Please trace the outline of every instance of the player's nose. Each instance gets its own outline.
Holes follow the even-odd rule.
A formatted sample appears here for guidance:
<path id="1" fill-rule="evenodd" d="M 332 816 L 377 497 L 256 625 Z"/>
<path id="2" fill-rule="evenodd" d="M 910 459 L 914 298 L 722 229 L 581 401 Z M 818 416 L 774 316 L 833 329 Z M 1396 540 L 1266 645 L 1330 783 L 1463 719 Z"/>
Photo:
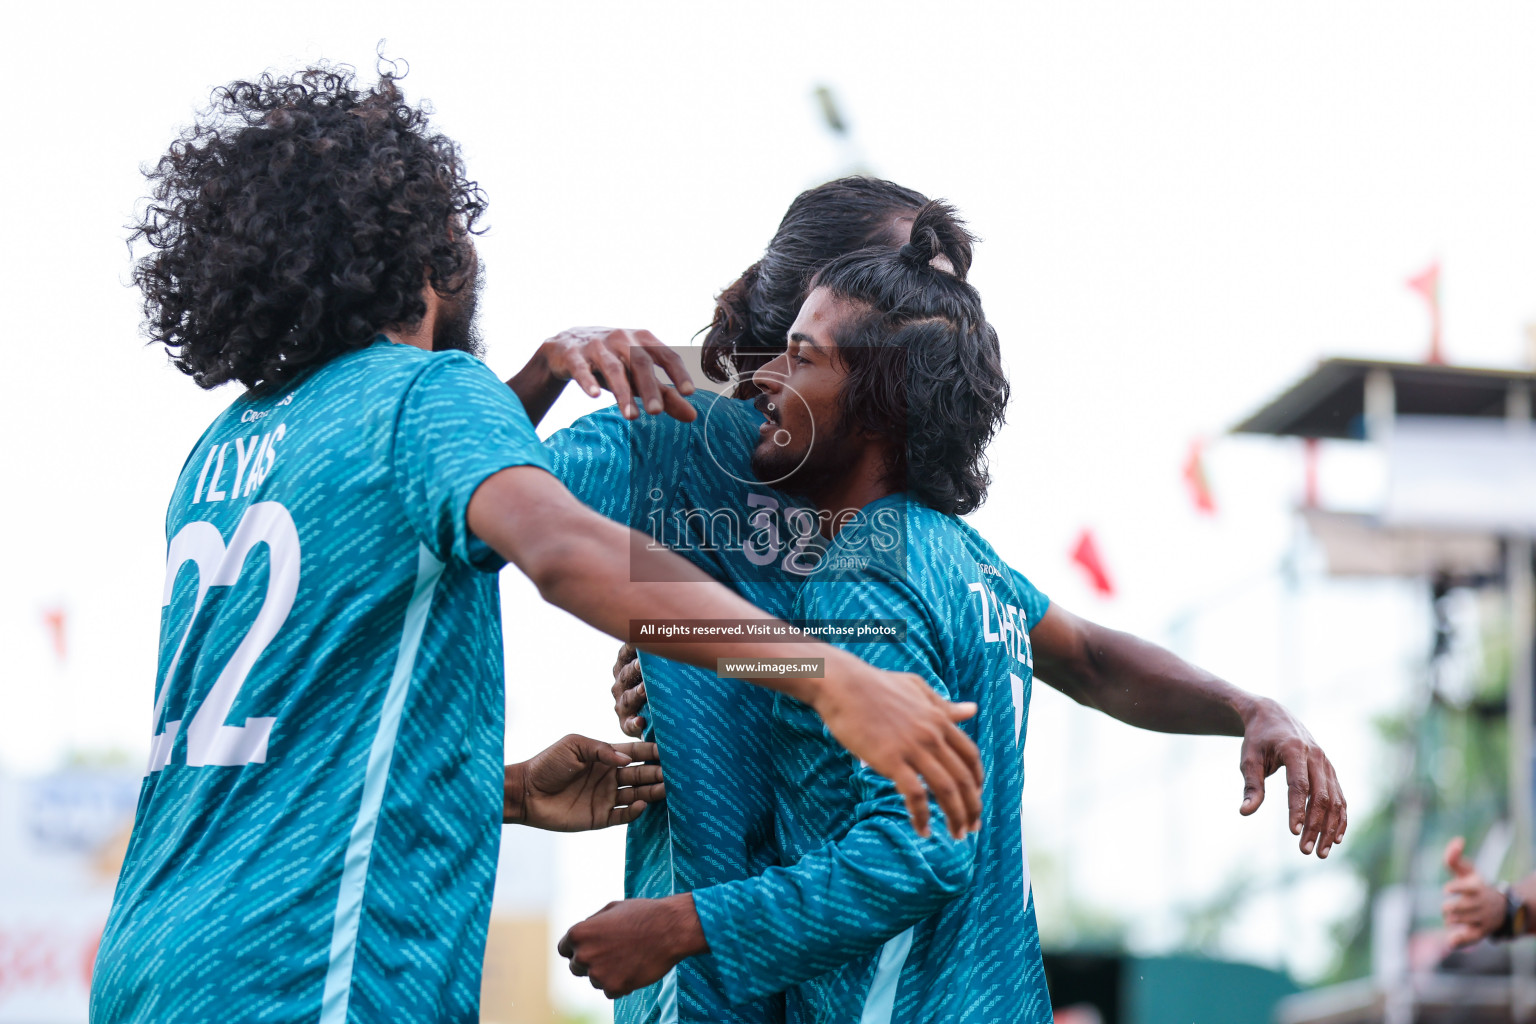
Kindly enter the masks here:
<path id="1" fill-rule="evenodd" d="M 752 378 L 754 384 L 762 391 L 769 394 L 776 394 L 781 392 L 788 368 L 787 353 L 781 353 L 755 371 Z"/>

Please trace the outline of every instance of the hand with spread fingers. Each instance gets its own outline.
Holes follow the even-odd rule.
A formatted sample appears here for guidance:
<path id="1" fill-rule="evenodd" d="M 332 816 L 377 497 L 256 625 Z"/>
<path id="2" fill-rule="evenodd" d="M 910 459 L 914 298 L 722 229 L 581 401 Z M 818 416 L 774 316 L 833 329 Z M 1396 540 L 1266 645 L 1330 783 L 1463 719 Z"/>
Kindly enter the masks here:
<path id="1" fill-rule="evenodd" d="M 588 980 L 612 1000 L 654 983 L 685 958 L 710 951 L 690 892 L 659 899 L 630 899 L 608 903 L 602 910 L 573 926 L 559 942 L 557 952 L 568 959 L 571 972 Z"/>
<path id="2" fill-rule="evenodd" d="M 615 703 L 615 712 L 622 730 L 627 736 L 642 738 L 649 721 L 641 714 L 647 703 L 645 686 L 637 651 L 633 645 L 626 643 L 620 648 L 613 670 L 614 682 L 611 690 Z"/>
<path id="3" fill-rule="evenodd" d="M 1446 898 L 1441 907 L 1447 930 L 1447 939 L 1453 947 L 1465 946 L 1487 938 L 1511 938 L 1529 931 L 1526 921 L 1528 900 L 1524 890 L 1535 878 L 1510 888 L 1509 895 L 1483 879 L 1473 863 L 1465 858 L 1465 839 L 1457 836 L 1447 845 L 1444 860 L 1453 877 L 1444 887 Z M 1512 905 L 1519 921 L 1511 921 Z"/>
<path id="4" fill-rule="evenodd" d="M 527 365 L 507 383 L 520 398 L 532 422 L 536 425 L 572 379 L 592 398 L 606 389 L 614 394 L 620 413 L 627 419 L 637 419 L 643 412 L 653 415 L 665 413 L 685 422 L 694 421 L 698 412 L 685 400 L 696 388 L 680 356 L 648 331 L 599 327 L 573 327 L 543 342 Z M 666 386 L 655 373 L 658 365 L 672 383 Z"/>
<path id="5" fill-rule="evenodd" d="M 504 823 L 521 824 L 553 831 L 585 831 L 628 823 L 666 796 L 661 766 L 636 762 L 657 761 L 658 749 L 654 743 L 609 744 L 573 733 L 563 738 L 528 761 L 506 766 L 504 777 Z"/>
<path id="6" fill-rule="evenodd" d="M 875 772 L 891 780 L 904 798 L 907 812 L 916 833 L 924 838 L 930 834 L 930 795 L 944 813 L 951 837 L 957 840 L 981 828 L 983 765 L 976 745 L 957 725 L 978 713 L 976 702 L 950 702 L 939 696 L 923 678 L 912 673 L 883 671 L 869 666 L 845 651 L 834 647 L 826 661 L 826 679 L 818 680 L 807 699 L 834 738 Z M 843 670 L 834 672 L 834 657 Z"/>
<path id="7" fill-rule="evenodd" d="M 1244 714 L 1244 732 L 1239 764 L 1245 786 L 1240 811 L 1244 816 L 1254 813 L 1265 800 L 1265 779 L 1284 765 L 1286 771 L 1290 831 L 1300 837 L 1300 852 L 1326 858 L 1333 846 L 1341 842 L 1348 825 L 1347 804 L 1333 765 L 1306 728 L 1276 701 L 1257 698 Z"/>

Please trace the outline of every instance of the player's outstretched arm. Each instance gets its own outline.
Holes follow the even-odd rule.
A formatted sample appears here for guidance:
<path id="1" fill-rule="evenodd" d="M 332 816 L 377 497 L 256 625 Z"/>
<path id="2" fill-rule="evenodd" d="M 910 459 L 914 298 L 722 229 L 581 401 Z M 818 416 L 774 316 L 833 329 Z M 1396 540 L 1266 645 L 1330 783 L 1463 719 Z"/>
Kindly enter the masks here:
<path id="1" fill-rule="evenodd" d="M 622 416 L 635 420 L 642 410 L 652 415 L 664 412 L 688 423 L 698 414 L 683 398 L 696 389 L 680 357 L 648 331 L 592 327 L 570 328 L 545 341 L 526 365 L 507 384 L 519 398 L 532 423 L 537 425 L 561 394 L 567 382 L 574 379 L 590 397 L 596 398 L 605 387 L 613 393 Z M 659 364 L 676 387 L 663 386 L 654 373 Z"/>
<path id="2" fill-rule="evenodd" d="M 551 474 L 529 465 L 499 471 L 479 485 L 468 506 L 469 530 L 528 575 L 546 599 L 612 636 L 627 639 L 633 619 L 715 619 L 778 622 L 669 551 L 650 548 L 648 539 L 606 519 L 579 503 Z M 824 658 L 825 678 L 757 680 L 813 706 L 838 742 L 899 788 L 918 834 L 928 835 L 928 792 L 932 793 L 957 838 L 980 827 L 982 769 L 975 745 L 954 723 L 975 715 L 975 704 L 945 702 L 918 676 L 874 669 L 847 652 L 821 643 L 772 643 L 742 639 L 722 639 L 705 642 L 668 644 L 654 648 L 657 654 L 711 669 L 719 659 Z"/>
<path id="3" fill-rule="evenodd" d="M 1277 702 L 1250 694 L 1143 639 L 1092 623 L 1053 604 L 1030 633 L 1036 677 L 1079 702 L 1139 728 L 1172 733 L 1241 736 L 1240 770 L 1245 784 L 1240 813 L 1250 815 L 1263 803 L 1266 778 L 1284 766 L 1287 774 L 1290 829 L 1300 837 L 1300 851 L 1324 858 L 1347 830 L 1347 804 L 1331 762 L 1307 729 Z"/>
<path id="4" fill-rule="evenodd" d="M 585 831 L 629 823 L 666 795 L 661 765 L 639 763 L 658 759 L 655 743 L 610 744 L 571 733 L 527 761 L 504 767 L 504 823 L 525 825 L 553 831 Z"/>

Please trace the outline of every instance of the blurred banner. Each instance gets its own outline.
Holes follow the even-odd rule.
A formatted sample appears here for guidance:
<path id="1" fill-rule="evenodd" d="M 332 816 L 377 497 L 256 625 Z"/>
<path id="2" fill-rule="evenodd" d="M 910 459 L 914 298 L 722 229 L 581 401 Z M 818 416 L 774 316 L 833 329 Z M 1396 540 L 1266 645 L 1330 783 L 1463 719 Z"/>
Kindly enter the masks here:
<path id="1" fill-rule="evenodd" d="M 1402 578 L 1432 578 L 1441 573 L 1459 579 L 1496 576 L 1501 570 L 1502 557 L 1497 536 L 1473 530 L 1455 532 L 1409 528 L 1384 528 L 1377 516 L 1304 508 L 1300 511 L 1309 531 L 1323 549 L 1330 576 L 1380 576 Z"/>
<path id="2" fill-rule="evenodd" d="M 95 955 L 131 827 L 141 781 L 139 773 L 116 771 L 69 771 L 37 779 L 0 778 L 0 1023 L 16 1024 L 76 1024 L 87 1019 L 89 988 Z"/>
<path id="3" fill-rule="evenodd" d="M 1464 531 L 1482 531 L 1502 535 L 1536 535 L 1536 432 L 1529 423 L 1513 423 L 1499 419 L 1434 416 L 1399 416 L 1393 425 L 1389 450 L 1389 487 L 1383 518 L 1387 524 Z"/>
<path id="4" fill-rule="evenodd" d="M 95 957 L 128 841 L 142 779 L 140 772 L 95 769 L 66 771 L 39 778 L 0 777 L 0 1024 L 83 1024 L 87 1021 L 90 984 Z M 489 1024 L 552 1024 L 557 1018 L 548 993 L 553 944 L 548 916 L 555 885 L 556 836 L 532 829 L 505 827 L 485 960 L 482 1019 Z"/>

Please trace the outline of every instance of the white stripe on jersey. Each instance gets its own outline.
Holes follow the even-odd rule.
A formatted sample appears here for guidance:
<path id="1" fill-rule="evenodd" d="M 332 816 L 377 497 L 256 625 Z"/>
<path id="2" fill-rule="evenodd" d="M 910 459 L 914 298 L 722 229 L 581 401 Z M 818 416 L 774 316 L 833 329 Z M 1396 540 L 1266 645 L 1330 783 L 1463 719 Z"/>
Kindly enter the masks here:
<path id="1" fill-rule="evenodd" d="M 401 642 L 366 769 L 361 804 L 346 850 L 323 996 L 320 1024 L 346 1024 L 361 909 L 373 842 L 403 708 L 435 588 L 445 568 L 423 544 L 419 546 L 417 580 L 405 614 Z"/>

